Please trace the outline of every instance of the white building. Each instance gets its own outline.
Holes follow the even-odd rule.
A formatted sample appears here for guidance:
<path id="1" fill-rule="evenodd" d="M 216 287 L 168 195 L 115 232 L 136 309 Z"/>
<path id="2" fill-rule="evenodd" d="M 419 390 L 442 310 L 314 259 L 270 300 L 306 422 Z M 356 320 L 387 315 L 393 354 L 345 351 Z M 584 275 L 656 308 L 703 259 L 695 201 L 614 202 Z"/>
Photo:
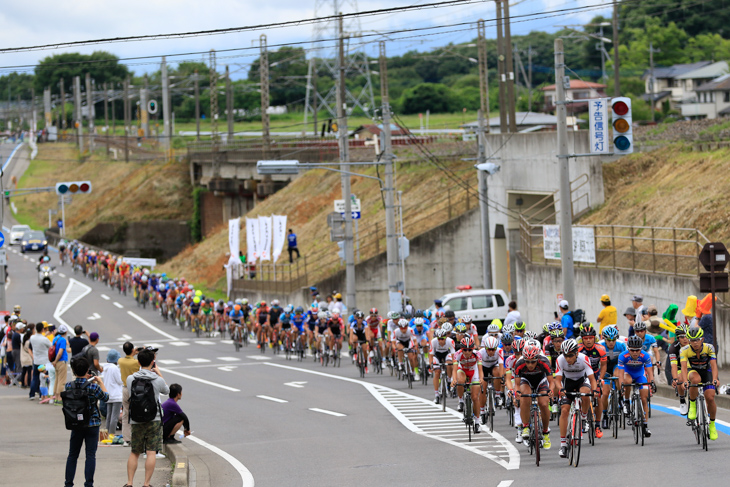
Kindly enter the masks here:
<path id="1" fill-rule="evenodd" d="M 695 89 L 692 100 L 681 105 L 681 111 L 683 116 L 697 119 L 713 119 L 725 116 L 730 115 L 730 74 L 725 74 Z"/>

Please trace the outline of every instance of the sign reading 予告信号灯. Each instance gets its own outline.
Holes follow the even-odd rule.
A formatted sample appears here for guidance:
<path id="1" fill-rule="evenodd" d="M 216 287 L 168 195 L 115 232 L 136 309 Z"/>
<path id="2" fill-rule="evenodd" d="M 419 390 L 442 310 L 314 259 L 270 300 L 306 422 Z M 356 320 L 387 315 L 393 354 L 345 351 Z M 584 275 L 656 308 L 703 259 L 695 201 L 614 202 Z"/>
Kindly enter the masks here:
<path id="1" fill-rule="evenodd" d="M 601 98 L 599 99 L 591 100 L 588 105 L 589 107 L 589 122 L 590 144 L 590 153 L 610 153 L 609 133 L 607 119 L 607 98 Z"/>
<path id="2" fill-rule="evenodd" d="M 575 262 L 595 263 L 595 245 L 593 228 L 575 226 L 572 227 L 573 253 L 573 257 Z M 544 259 L 561 260 L 560 237 L 560 227 L 557 225 L 543 225 Z"/>

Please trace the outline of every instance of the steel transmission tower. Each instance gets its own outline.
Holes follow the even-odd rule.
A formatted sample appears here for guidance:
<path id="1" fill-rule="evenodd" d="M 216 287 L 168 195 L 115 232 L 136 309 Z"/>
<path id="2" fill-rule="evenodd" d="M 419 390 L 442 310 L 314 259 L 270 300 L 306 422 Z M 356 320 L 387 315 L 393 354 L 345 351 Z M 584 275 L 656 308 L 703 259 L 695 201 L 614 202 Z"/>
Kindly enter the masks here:
<path id="1" fill-rule="evenodd" d="M 326 75 L 337 81 L 339 74 L 337 40 L 339 36 L 338 19 L 334 18 L 326 22 L 315 23 L 313 34 L 313 44 L 308 68 L 304 125 L 307 125 L 309 116 L 313 117 L 315 135 L 317 131 L 317 110 L 325 109 L 331 118 L 337 118 L 336 95 L 336 83 L 325 93 L 317 92 L 315 78 L 320 75 Z M 361 36 L 362 29 L 358 17 L 349 17 L 344 20 L 344 31 L 347 39 L 345 59 L 345 76 L 364 76 L 365 84 L 361 87 L 346 89 L 345 102 L 348 107 L 348 114 L 357 107 L 367 116 L 371 116 L 375 107 L 368 59 L 363 46 L 354 45 Z M 358 11 L 357 0 L 315 0 L 315 17 L 336 15 L 340 13 L 352 13 Z"/>

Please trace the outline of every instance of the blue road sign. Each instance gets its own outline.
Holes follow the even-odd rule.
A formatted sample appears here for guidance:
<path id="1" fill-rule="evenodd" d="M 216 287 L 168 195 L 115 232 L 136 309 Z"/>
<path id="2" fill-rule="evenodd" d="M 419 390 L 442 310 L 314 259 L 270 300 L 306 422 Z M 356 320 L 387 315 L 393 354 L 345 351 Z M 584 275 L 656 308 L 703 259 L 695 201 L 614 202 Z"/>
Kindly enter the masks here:
<path id="1" fill-rule="evenodd" d="M 60 220 L 57 221 L 57 225 L 59 229 L 62 228 L 63 228 L 63 220 L 58 219 Z"/>
<path id="2" fill-rule="evenodd" d="M 3 233 L 1 231 L 0 233 L 0 247 L 4 247 L 3 246 L 5 242 L 5 237 Z"/>
<path id="3" fill-rule="evenodd" d="M 352 216 L 350 217 L 354 220 L 361 219 L 361 212 L 352 211 L 351 214 Z M 345 216 L 344 212 L 340 213 L 343 219 Z"/>

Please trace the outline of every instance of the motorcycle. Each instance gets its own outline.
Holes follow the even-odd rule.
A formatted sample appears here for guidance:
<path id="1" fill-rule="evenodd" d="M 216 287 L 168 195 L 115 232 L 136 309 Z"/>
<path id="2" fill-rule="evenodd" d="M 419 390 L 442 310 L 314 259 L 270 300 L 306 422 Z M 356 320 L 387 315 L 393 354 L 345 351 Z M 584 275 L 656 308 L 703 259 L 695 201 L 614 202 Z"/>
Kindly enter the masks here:
<path id="1" fill-rule="evenodd" d="M 54 283 L 52 282 L 51 275 L 52 271 L 56 269 L 47 264 L 41 264 L 39 267 L 39 279 L 38 286 L 43 289 L 45 293 L 48 293 L 53 286 L 54 288 Z"/>

